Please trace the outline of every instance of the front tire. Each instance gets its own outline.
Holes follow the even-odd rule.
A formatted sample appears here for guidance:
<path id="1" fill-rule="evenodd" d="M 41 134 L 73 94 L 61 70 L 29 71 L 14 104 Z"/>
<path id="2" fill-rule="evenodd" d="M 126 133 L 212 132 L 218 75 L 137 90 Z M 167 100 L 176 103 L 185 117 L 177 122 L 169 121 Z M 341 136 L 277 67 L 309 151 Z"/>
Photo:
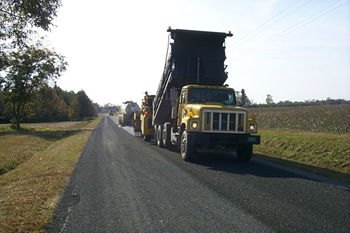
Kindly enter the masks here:
<path id="1" fill-rule="evenodd" d="M 239 147 L 238 146 L 237 153 L 238 159 L 243 162 L 247 162 L 251 159 L 253 150 L 253 145 L 243 145 Z"/>
<path id="2" fill-rule="evenodd" d="M 186 130 L 182 133 L 181 137 L 180 146 L 180 150 L 181 156 L 184 161 L 191 161 L 193 158 L 195 154 L 195 150 L 193 146 L 194 145 L 189 144 L 188 141 L 188 135 Z"/>

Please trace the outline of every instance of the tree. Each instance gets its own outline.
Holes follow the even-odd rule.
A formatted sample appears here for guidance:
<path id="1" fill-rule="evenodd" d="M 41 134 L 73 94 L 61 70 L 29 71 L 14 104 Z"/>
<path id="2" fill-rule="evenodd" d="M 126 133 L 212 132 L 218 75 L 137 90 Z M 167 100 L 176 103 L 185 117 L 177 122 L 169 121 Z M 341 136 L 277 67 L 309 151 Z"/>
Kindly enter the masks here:
<path id="1" fill-rule="evenodd" d="M 5 106 L 4 97 L 3 91 L 0 91 L 0 120 L 1 118 L 2 117 L 5 110 Z"/>
<path id="2" fill-rule="evenodd" d="M 273 97 L 269 94 L 268 93 L 266 99 L 266 103 L 269 107 L 270 106 L 274 104 Z"/>
<path id="3" fill-rule="evenodd" d="M 44 85 L 39 90 L 34 92 L 30 102 L 28 104 L 24 116 L 27 115 L 29 119 L 34 119 L 38 122 L 42 122 L 63 121 L 68 120 L 68 108 L 62 98 L 58 96 L 58 95 L 54 88 L 49 87 L 48 85 Z"/>
<path id="4" fill-rule="evenodd" d="M 19 0 L 0 0 L 0 72 L 6 70 L 9 65 L 9 61 L 11 58 L 10 52 L 15 51 L 17 47 L 22 48 L 27 46 L 29 40 L 34 33 L 36 33 L 33 29 L 40 28 L 43 30 L 48 31 L 52 25 L 52 21 L 56 15 L 58 8 L 61 7 L 61 0 Z M 3 83 L 3 77 L 0 77 L 0 91 Z"/>
<path id="5" fill-rule="evenodd" d="M 69 119 L 72 120 L 79 120 L 80 118 L 81 105 L 79 103 L 77 99 L 73 99 L 69 108 Z"/>
<path id="6" fill-rule="evenodd" d="M 16 51 L 12 51 L 8 59 L 4 77 L 1 77 L 0 81 L 4 84 L 4 88 L 5 100 L 11 104 L 17 128 L 20 129 L 20 122 L 25 106 L 30 99 L 33 92 L 41 87 L 41 86 L 57 79 L 66 68 L 67 64 L 64 60 L 64 57 L 41 46 L 41 44 L 37 44 L 36 46 L 25 47 Z"/>
<path id="7" fill-rule="evenodd" d="M 29 0 L 0 0 L 0 40 L 4 42 L 11 42 L 12 46 L 22 46 L 26 44 L 28 37 L 34 33 L 33 28 L 40 28 L 46 31 L 48 31 L 52 25 L 52 21 L 56 15 L 58 8 L 62 6 L 61 0 Z M 4 48 L 3 44 L 2 42 L 1 47 Z"/>
<path id="8" fill-rule="evenodd" d="M 26 104 L 30 99 L 32 92 L 50 80 L 55 79 L 64 71 L 67 64 L 64 61 L 63 57 L 50 50 L 43 48 L 42 44 L 38 43 L 34 45 L 31 40 L 34 33 L 36 33 L 35 29 L 41 29 L 47 32 L 52 25 L 52 21 L 56 15 L 58 8 L 62 5 L 60 0 L 0 0 L 0 90 L 4 90 L 6 106 L 11 106 L 18 130 L 20 127 L 20 121 Z"/>
<path id="9" fill-rule="evenodd" d="M 79 103 L 81 107 L 80 114 L 80 119 L 82 119 L 88 117 L 92 117 L 96 116 L 95 110 L 92 102 L 86 94 L 85 91 L 82 90 L 77 93 L 77 100 Z"/>
<path id="10" fill-rule="evenodd" d="M 251 100 L 248 97 L 244 89 L 242 89 L 241 92 L 236 91 L 236 98 L 239 105 L 242 106 L 248 107 L 252 105 L 253 104 Z"/>
<path id="11" fill-rule="evenodd" d="M 248 107 L 253 105 L 253 100 L 250 100 L 247 95 L 244 89 L 242 89 L 241 94 L 242 92 L 241 97 L 241 105 L 244 106 Z"/>
<path id="12" fill-rule="evenodd" d="M 100 112 L 100 108 L 99 104 L 95 103 L 93 103 L 94 113 L 95 116 L 98 116 L 96 115 Z"/>

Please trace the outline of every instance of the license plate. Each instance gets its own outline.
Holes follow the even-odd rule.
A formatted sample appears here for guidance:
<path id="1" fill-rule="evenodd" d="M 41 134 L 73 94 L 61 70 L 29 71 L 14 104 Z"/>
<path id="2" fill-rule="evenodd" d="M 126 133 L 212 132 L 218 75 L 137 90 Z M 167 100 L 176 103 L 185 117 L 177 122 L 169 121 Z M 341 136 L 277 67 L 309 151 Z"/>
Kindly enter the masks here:
<path id="1" fill-rule="evenodd" d="M 256 138 L 254 137 L 248 137 L 247 139 L 248 143 L 255 143 L 256 142 Z"/>

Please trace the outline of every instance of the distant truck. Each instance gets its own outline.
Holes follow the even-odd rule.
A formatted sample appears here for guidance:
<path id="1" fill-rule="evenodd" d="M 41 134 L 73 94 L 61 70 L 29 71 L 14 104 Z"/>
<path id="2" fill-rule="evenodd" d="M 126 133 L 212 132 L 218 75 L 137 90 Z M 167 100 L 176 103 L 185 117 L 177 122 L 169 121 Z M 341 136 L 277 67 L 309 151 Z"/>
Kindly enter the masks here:
<path id="1" fill-rule="evenodd" d="M 162 76 L 153 103 L 152 116 L 144 117 L 143 125 L 151 119 L 155 137 L 155 143 L 160 147 L 177 146 L 184 161 L 188 161 L 195 157 L 198 152 L 212 152 L 226 150 L 236 152 L 240 161 L 250 161 L 254 144 L 260 144 L 260 137 L 257 133 L 257 124 L 254 116 L 250 120 L 247 109 L 238 106 L 236 101 L 235 90 L 224 84 L 227 78 L 226 66 L 224 62 L 226 58 L 225 53 L 225 38 L 232 36 L 231 32 L 227 33 L 175 29 L 168 28 L 172 42 L 168 45 L 170 49 Z"/>
<path id="2" fill-rule="evenodd" d="M 151 141 L 154 137 L 154 128 L 152 124 L 153 108 L 153 102 L 155 95 L 149 95 L 148 92 L 145 92 L 145 95 L 141 105 L 141 110 L 137 113 L 134 114 L 134 122 L 133 126 L 134 128 L 134 132 L 141 132 L 142 138 L 146 141 Z"/>
<path id="3" fill-rule="evenodd" d="M 119 125 L 122 126 L 131 126 L 133 121 L 134 113 L 141 111 L 139 106 L 136 102 L 130 101 L 126 101 L 125 103 L 124 101 L 120 108 L 120 113 L 118 116 Z"/>

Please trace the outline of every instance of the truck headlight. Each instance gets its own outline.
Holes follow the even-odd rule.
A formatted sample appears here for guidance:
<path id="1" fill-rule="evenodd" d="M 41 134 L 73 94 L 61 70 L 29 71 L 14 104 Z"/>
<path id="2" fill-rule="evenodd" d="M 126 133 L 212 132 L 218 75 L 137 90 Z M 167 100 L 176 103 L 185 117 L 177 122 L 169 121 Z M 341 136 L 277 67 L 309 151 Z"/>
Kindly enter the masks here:
<path id="1" fill-rule="evenodd" d="M 191 121 L 190 126 L 191 129 L 194 130 L 198 130 L 199 128 L 199 121 Z"/>
<path id="2" fill-rule="evenodd" d="M 249 124 L 249 127 L 248 128 L 250 132 L 255 132 L 256 130 L 256 125 L 254 124 Z"/>

